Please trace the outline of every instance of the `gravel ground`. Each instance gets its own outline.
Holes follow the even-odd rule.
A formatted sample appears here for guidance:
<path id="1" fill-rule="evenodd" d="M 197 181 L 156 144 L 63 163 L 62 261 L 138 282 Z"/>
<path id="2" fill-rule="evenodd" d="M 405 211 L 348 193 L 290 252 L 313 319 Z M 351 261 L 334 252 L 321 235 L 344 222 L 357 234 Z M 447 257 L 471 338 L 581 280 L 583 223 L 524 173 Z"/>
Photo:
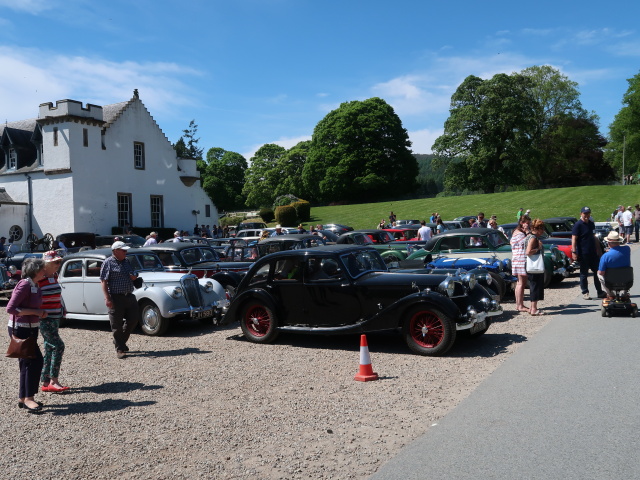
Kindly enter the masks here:
<path id="1" fill-rule="evenodd" d="M 177 324 L 162 338 L 133 335 L 129 343 L 132 353 L 124 360 L 116 359 L 107 323 L 73 322 L 60 331 L 66 345 L 61 380 L 73 388 L 66 394 L 39 393 L 35 398 L 46 403 L 43 415 L 32 415 L 16 408 L 18 376 L 16 359 L 0 361 L 0 410 L 2 414 L 0 437 L 5 452 L 0 458 L 0 478 L 18 478 L 27 471 L 30 478 L 101 479 L 187 479 L 198 478 L 233 479 L 365 479 L 401 448 L 419 436 L 456 405 L 513 352 L 539 330 L 579 294 L 577 278 L 573 276 L 545 292 L 546 300 L 539 305 L 548 315 L 538 317 L 516 313 L 512 297 L 503 304 L 505 312 L 480 339 L 458 342 L 445 358 L 428 358 L 411 354 L 397 332 L 367 335 L 374 370 L 381 376 L 379 382 L 354 382 L 359 360 L 359 336 L 317 337 L 282 335 L 274 345 L 255 345 L 243 340 L 239 327 L 217 328 L 190 321 Z M 3 307 L 2 322 L 8 320 Z"/>

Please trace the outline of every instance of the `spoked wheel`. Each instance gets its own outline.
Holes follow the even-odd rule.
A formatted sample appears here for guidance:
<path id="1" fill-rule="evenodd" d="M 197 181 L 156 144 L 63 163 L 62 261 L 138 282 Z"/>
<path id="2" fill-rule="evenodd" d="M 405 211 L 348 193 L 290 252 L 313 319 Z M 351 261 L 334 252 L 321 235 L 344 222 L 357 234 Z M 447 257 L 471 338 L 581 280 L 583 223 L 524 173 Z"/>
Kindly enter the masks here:
<path id="1" fill-rule="evenodd" d="M 454 342 L 456 337 L 455 325 L 451 319 L 438 310 L 427 306 L 418 306 L 409 311 L 403 326 L 403 333 L 405 341 L 410 349 L 416 353 L 427 356 L 439 356 L 444 354 L 450 349 Z"/>
<path id="2" fill-rule="evenodd" d="M 250 341 L 256 343 L 270 343 L 274 341 L 278 335 L 277 324 L 277 319 L 271 309 L 257 301 L 252 301 L 247 304 L 244 309 L 241 321 L 241 328 L 246 338 Z"/>
<path id="3" fill-rule="evenodd" d="M 34 234 L 32 233 L 27 236 L 26 240 L 29 245 L 32 252 L 37 248 L 38 243 L 38 237 Z"/>
<path id="4" fill-rule="evenodd" d="M 46 233 L 43 238 L 42 241 L 45 247 L 45 251 L 48 251 L 53 250 L 54 239 L 51 233 Z"/>

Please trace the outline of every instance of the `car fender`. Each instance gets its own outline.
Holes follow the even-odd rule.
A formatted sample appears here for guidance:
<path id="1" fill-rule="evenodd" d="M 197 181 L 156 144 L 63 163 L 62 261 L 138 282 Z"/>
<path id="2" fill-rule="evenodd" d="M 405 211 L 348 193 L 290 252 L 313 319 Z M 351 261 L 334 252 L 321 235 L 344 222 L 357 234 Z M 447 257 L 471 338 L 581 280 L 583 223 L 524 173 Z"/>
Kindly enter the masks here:
<path id="1" fill-rule="evenodd" d="M 446 315 L 450 317 L 454 322 L 458 321 L 461 313 L 457 305 L 449 298 L 439 293 L 431 291 L 429 292 L 422 291 L 404 297 L 389 305 L 382 308 L 376 316 L 380 318 L 382 325 L 385 325 L 388 330 L 389 321 L 390 317 L 396 320 L 399 328 L 401 327 L 405 318 L 405 313 L 411 308 L 417 305 L 431 306 L 440 310 Z"/>
<path id="2" fill-rule="evenodd" d="M 150 300 L 159 308 L 162 316 L 170 319 L 176 315 L 168 312 L 177 308 L 188 308 L 188 303 L 184 296 L 174 298 L 169 294 L 169 290 L 173 290 L 174 286 L 168 287 L 158 287 L 152 286 L 150 287 L 145 285 L 141 288 L 135 290 L 134 295 L 138 303 L 140 303 L 145 300 Z"/>
<path id="3" fill-rule="evenodd" d="M 244 291 L 234 298 L 220 325 L 227 325 L 236 321 L 240 321 L 240 316 L 246 303 L 252 300 L 258 300 L 273 311 L 277 313 L 278 309 L 277 304 L 271 295 L 262 289 L 252 289 Z"/>
<path id="4" fill-rule="evenodd" d="M 243 276 L 235 272 L 222 271 L 212 275 L 211 279 L 215 280 L 223 286 L 229 285 L 234 287 L 238 286 Z"/>

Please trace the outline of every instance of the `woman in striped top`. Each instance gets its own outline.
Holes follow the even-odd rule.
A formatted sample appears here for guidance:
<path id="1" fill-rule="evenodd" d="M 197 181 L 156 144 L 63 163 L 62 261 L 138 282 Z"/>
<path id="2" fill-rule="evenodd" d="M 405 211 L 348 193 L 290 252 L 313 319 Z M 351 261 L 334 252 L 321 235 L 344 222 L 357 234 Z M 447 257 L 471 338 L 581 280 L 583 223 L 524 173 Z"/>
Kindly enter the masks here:
<path id="1" fill-rule="evenodd" d="M 41 308 L 47 310 L 47 317 L 40 322 L 40 330 L 44 339 L 45 352 L 44 357 L 44 365 L 41 376 L 42 386 L 42 392 L 62 392 L 70 388 L 61 385 L 58 380 L 60 367 L 65 346 L 58 332 L 60 322 L 63 316 L 63 311 L 61 301 L 61 288 L 57 280 L 59 269 L 62 259 L 55 251 L 49 251 L 42 255 L 45 263 L 45 276 L 38 284 L 42 292 L 42 304 Z"/>
<path id="2" fill-rule="evenodd" d="M 524 305 L 524 292 L 528 279 L 526 269 L 526 260 L 525 243 L 526 237 L 529 232 L 529 227 L 531 220 L 528 215 L 522 215 L 519 220 L 518 225 L 513 233 L 510 241 L 512 248 L 512 275 L 517 276 L 517 281 L 515 291 L 516 309 L 521 312 L 528 312 L 531 310 Z"/>

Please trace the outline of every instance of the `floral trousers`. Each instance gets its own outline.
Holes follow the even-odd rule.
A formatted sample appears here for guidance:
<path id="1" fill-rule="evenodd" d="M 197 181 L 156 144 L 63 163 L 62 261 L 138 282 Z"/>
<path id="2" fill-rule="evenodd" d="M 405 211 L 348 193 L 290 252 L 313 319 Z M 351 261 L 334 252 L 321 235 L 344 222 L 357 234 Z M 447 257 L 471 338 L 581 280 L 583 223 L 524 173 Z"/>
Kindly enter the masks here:
<path id="1" fill-rule="evenodd" d="M 60 321 L 63 315 L 50 314 L 45 318 L 40 320 L 40 328 L 44 341 L 44 366 L 42 370 L 41 379 L 42 383 L 48 383 L 51 378 L 57 378 L 59 375 L 60 367 L 65 347 L 65 345 L 58 333 Z"/>

